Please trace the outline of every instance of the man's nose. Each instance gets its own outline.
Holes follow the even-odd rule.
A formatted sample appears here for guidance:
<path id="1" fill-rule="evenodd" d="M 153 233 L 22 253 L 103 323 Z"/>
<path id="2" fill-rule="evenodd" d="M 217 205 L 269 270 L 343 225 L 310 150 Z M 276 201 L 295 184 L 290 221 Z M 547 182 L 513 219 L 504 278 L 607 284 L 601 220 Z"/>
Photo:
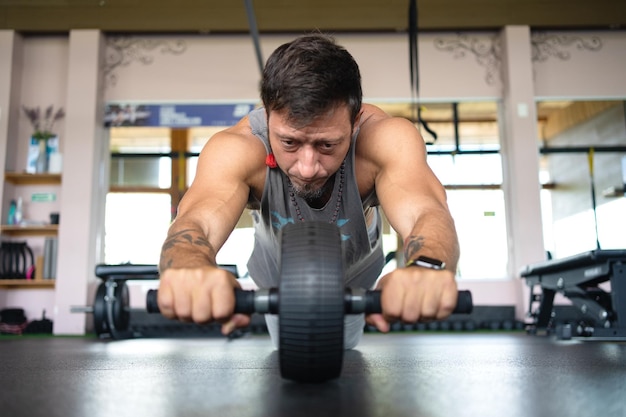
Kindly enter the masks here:
<path id="1" fill-rule="evenodd" d="M 317 152 L 313 149 L 309 147 L 303 147 L 298 157 L 299 172 L 302 179 L 309 179 L 314 178 L 318 174 L 320 167 Z"/>

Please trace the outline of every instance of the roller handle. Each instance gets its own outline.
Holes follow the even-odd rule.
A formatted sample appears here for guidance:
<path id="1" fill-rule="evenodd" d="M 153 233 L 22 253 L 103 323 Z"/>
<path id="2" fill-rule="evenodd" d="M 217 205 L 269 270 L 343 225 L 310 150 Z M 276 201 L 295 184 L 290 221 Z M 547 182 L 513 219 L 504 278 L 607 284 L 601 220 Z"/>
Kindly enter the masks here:
<path id="1" fill-rule="evenodd" d="M 235 313 L 248 314 L 256 313 L 255 298 L 255 291 L 251 291 L 235 289 Z M 453 314 L 470 314 L 473 309 L 472 295 L 470 291 L 463 290 L 458 292 L 457 307 L 453 310 Z M 362 312 L 366 314 L 381 313 L 381 295 L 380 291 L 367 291 L 365 298 L 365 306 Z M 146 306 L 148 313 L 160 313 L 157 300 L 157 290 L 149 290 L 146 299 Z"/>
<path id="2" fill-rule="evenodd" d="M 250 315 L 256 312 L 255 303 L 255 291 L 250 291 L 238 289 L 235 289 L 235 313 L 238 313 Z"/>
<path id="3" fill-rule="evenodd" d="M 462 290 L 458 292 L 457 305 L 451 314 L 470 314 L 473 309 L 472 293 L 466 290 Z M 381 302 L 381 292 L 376 290 L 366 292 L 365 307 L 364 313 L 369 314 L 382 313 Z"/>
<path id="4" fill-rule="evenodd" d="M 251 291 L 236 289 L 235 292 L 235 313 L 248 314 L 256 313 L 255 304 L 255 291 Z M 158 290 L 152 289 L 147 292 L 146 301 L 146 308 L 148 313 L 161 313 L 158 304 Z"/>

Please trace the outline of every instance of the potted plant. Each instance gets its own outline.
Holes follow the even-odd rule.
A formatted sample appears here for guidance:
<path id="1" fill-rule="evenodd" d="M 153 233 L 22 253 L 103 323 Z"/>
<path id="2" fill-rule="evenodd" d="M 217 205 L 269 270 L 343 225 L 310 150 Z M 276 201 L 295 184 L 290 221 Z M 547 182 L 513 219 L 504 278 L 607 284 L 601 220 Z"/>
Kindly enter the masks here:
<path id="1" fill-rule="evenodd" d="M 66 115 L 63 108 L 58 108 L 55 113 L 54 105 L 50 105 L 42 114 L 40 107 L 31 107 L 23 106 L 23 110 L 30 123 L 34 130 L 31 136 L 31 142 L 37 143 L 37 151 L 35 172 L 42 173 L 47 172 L 48 168 L 48 143 L 50 139 L 58 137 L 53 131 L 55 123 Z"/>

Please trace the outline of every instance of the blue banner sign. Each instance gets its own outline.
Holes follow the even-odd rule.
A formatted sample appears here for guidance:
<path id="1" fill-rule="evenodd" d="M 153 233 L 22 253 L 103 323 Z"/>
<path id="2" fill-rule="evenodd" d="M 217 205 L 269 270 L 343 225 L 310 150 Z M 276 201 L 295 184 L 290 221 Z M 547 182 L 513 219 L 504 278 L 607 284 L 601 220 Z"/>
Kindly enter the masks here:
<path id="1" fill-rule="evenodd" d="M 152 127 L 161 127 L 184 128 L 204 126 L 231 126 L 235 124 L 255 108 L 255 104 L 249 103 L 227 104 L 130 104 L 108 103 L 105 109 L 105 127 L 139 126 Z"/>

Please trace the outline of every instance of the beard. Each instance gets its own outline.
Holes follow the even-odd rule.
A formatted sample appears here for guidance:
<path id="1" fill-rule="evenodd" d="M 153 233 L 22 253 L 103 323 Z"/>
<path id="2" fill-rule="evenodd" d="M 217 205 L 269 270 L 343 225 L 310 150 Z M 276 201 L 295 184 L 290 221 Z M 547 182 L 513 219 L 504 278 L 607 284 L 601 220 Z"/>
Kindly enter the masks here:
<path id="1" fill-rule="evenodd" d="M 327 192 L 332 186 L 332 182 L 333 181 L 329 180 L 321 186 L 316 186 L 312 184 L 306 184 L 302 185 L 291 183 L 294 194 L 308 202 L 310 202 L 321 199 Z"/>
<path id="2" fill-rule="evenodd" d="M 313 185 L 310 184 L 300 185 L 292 183 L 292 187 L 295 195 L 307 201 L 318 199 L 322 197 L 326 188 L 325 186 L 317 187 L 317 188 Z"/>

